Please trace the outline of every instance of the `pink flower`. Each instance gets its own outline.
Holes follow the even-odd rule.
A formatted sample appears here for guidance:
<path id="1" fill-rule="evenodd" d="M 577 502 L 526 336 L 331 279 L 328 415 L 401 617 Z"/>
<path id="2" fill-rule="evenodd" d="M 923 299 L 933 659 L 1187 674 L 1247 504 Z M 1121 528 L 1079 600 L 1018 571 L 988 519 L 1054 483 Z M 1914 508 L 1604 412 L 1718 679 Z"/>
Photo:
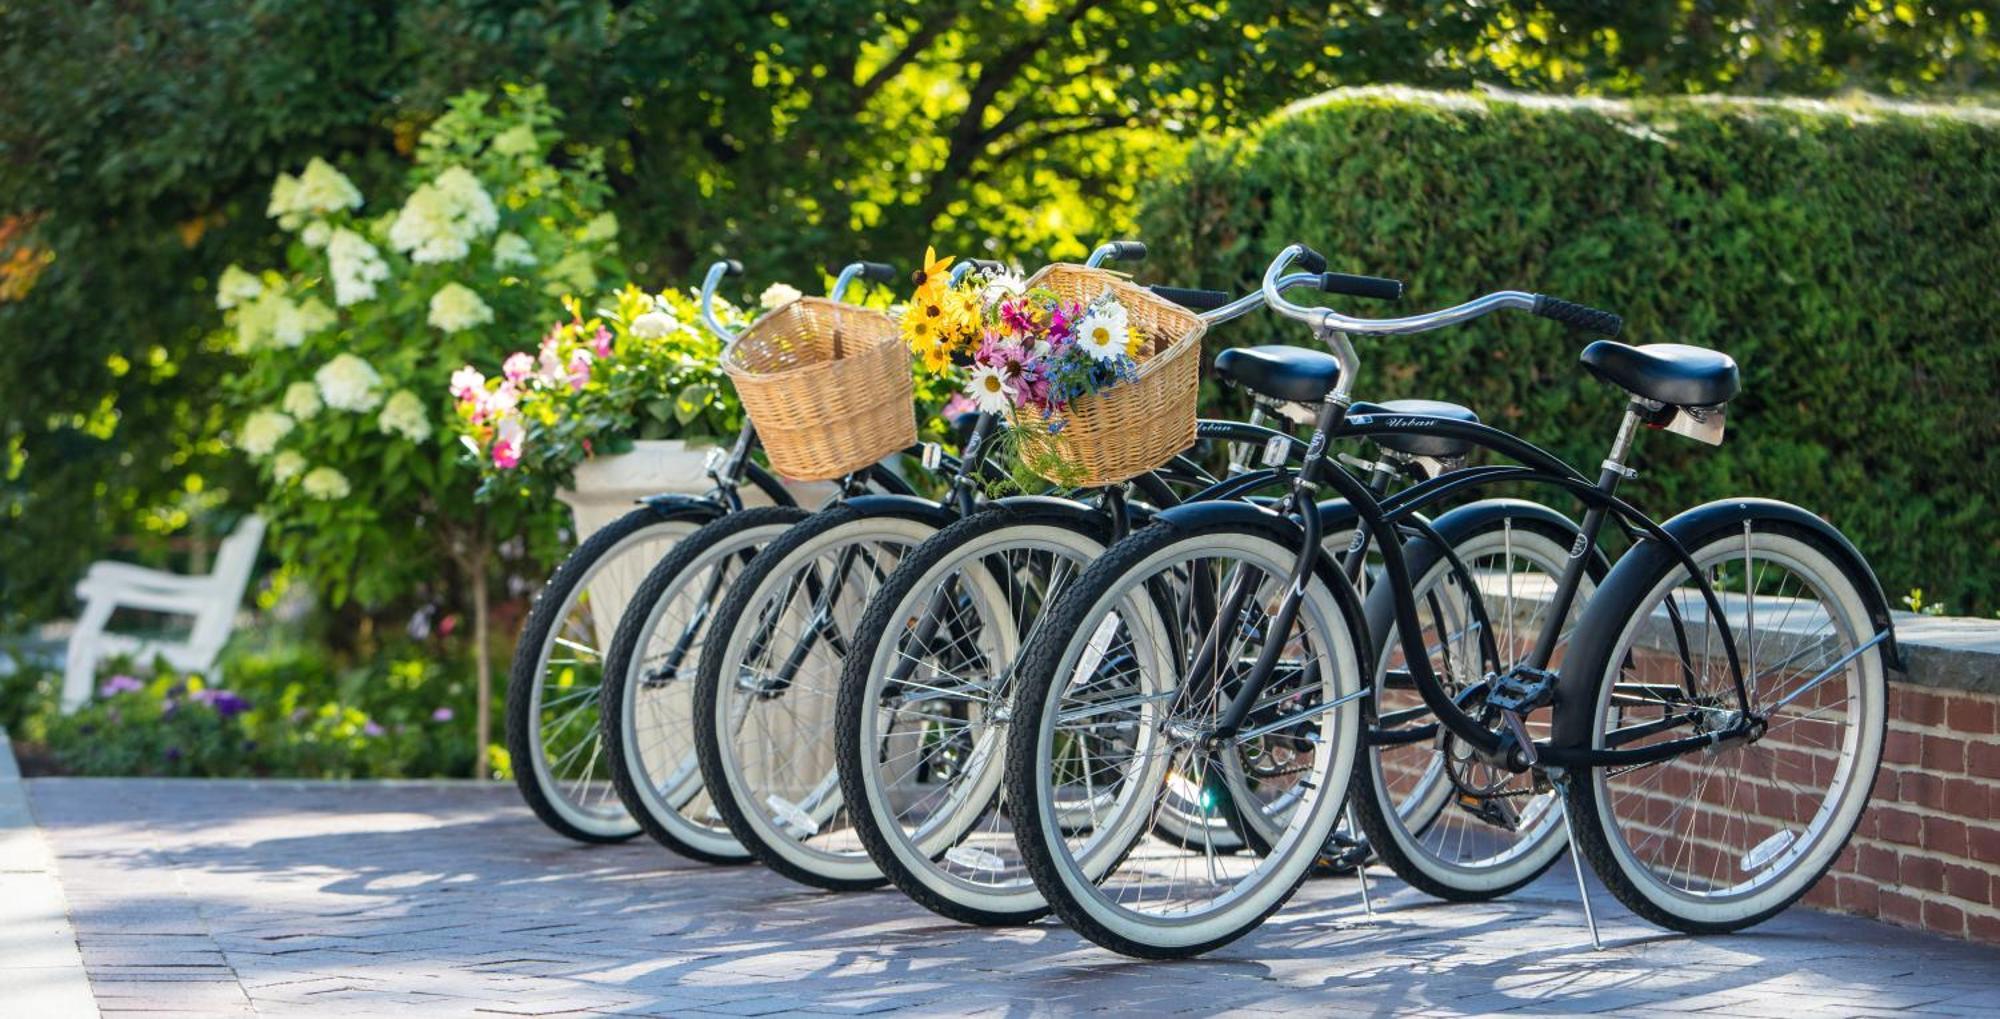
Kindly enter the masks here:
<path id="1" fill-rule="evenodd" d="M 450 393 L 454 398 L 462 401 L 472 399 L 484 390 L 485 378 L 482 373 L 468 365 L 454 372 L 450 379 Z"/>
<path id="2" fill-rule="evenodd" d="M 999 309 L 1002 323 L 1009 330 L 1018 335 L 1031 335 L 1037 330 L 1032 315 L 1032 306 L 1025 300 L 1010 299 L 1002 302 Z"/>
<path id="3" fill-rule="evenodd" d="M 385 731 L 382 726 L 372 720 L 368 720 L 364 725 L 362 730 L 365 735 L 371 737 L 378 737 L 383 735 Z"/>
<path id="4" fill-rule="evenodd" d="M 976 413 L 977 407 L 975 403 L 961 391 L 953 394 L 942 409 L 942 416 L 948 419 L 956 418 L 963 415 Z"/>
<path id="5" fill-rule="evenodd" d="M 442 723 L 451 721 L 454 717 L 454 713 L 450 707 L 440 707 L 435 709 L 431 716 L 433 721 Z"/>
<path id="6" fill-rule="evenodd" d="M 600 324 L 593 338 L 592 347 L 598 357 L 603 358 L 608 358 L 612 352 L 613 334 L 605 327 Z"/>
<path id="7" fill-rule="evenodd" d="M 589 350 L 579 348 L 572 352 L 569 362 L 567 379 L 573 391 L 581 391 L 590 380 L 593 357 Z"/>
<path id="8" fill-rule="evenodd" d="M 504 470 L 518 467 L 521 458 L 525 432 L 518 419 L 509 418 L 499 423 L 490 451 L 490 455 L 495 466 Z"/>
<path id="9" fill-rule="evenodd" d="M 524 352 L 515 352 L 504 361 L 502 366 L 503 374 L 507 381 L 518 384 L 527 378 L 533 372 L 535 365 L 534 359 L 528 354 Z"/>

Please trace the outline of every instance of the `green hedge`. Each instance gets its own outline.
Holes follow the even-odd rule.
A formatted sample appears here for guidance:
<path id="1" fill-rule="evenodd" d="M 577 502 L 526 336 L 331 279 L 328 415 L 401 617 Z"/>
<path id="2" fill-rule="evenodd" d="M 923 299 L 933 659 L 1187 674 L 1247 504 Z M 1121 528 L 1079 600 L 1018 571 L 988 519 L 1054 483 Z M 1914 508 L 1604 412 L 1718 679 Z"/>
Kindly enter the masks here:
<path id="1" fill-rule="evenodd" d="M 1307 241 L 1342 269 L 1400 277 L 1410 285 L 1403 309 L 1439 307 L 1494 288 L 1536 290 L 1624 313 L 1629 342 L 1688 341 L 1729 351 L 1743 367 L 1744 391 L 1730 408 L 1729 437 L 1718 450 L 1660 434 L 1642 440 L 1635 498 L 1659 514 L 1728 494 L 1762 494 L 1797 502 L 1842 527 L 1868 555 L 1892 596 L 1917 587 L 1958 614 L 2000 609 L 2000 232 L 2000 115 L 1877 105 L 1670 100 L 1633 103 L 1533 101 L 1360 89 L 1314 99 L 1247 134 L 1197 146 L 1184 165 L 1149 187 L 1141 217 L 1154 275 L 1171 282 L 1236 288 L 1255 278 L 1284 242 Z M 1582 340 L 1522 314 L 1417 337 L 1364 339 L 1358 396 L 1451 398 L 1583 465 L 1599 462 L 1620 398 L 1574 365 Z M 1254 319 L 1216 329 L 1211 345 L 1307 341 L 1295 326 Z M 1385 315 L 1389 307 L 1348 301 L 1354 314 Z"/>

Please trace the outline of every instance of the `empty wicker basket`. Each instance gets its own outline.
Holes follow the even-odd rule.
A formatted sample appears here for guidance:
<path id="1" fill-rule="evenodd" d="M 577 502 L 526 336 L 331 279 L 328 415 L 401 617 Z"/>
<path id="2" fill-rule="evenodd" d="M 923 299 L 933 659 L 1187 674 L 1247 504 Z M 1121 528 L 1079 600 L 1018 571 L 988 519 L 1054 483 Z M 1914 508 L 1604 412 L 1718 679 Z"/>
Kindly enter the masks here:
<path id="1" fill-rule="evenodd" d="M 1031 412 L 1018 415 L 1012 424 L 1019 433 L 1024 461 L 1050 481 L 1065 485 L 1103 486 L 1128 480 L 1163 464 L 1195 443 L 1201 338 L 1206 328 L 1201 317 L 1113 273 L 1070 264 L 1053 264 L 1037 272 L 1027 288 L 1046 287 L 1068 300 L 1094 301 L 1109 289 L 1126 309 L 1129 327 L 1142 337 L 1136 381 L 1124 381 L 1100 393 L 1079 397 L 1060 416 L 1061 428 L 1051 435 L 1048 421 Z M 1063 465 L 1059 472 L 1037 466 L 1051 459 Z"/>
<path id="2" fill-rule="evenodd" d="M 798 298 L 760 317 L 726 348 L 721 360 L 754 426 L 774 472 L 800 481 L 834 479 L 861 469 L 917 442 L 910 355 L 899 336 L 896 321 L 888 313 L 818 298 Z"/>

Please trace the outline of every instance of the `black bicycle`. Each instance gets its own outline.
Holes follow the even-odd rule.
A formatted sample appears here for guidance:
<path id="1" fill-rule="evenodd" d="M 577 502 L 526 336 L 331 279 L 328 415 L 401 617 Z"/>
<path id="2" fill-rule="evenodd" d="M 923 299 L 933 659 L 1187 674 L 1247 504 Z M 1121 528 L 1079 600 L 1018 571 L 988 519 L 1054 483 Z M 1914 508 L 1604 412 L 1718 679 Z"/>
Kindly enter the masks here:
<path id="1" fill-rule="evenodd" d="M 1540 295 L 1505 291 L 1429 314 L 1375 321 L 1287 303 L 1276 286 L 1295 262 L 1324 270 L 1324 258 L 1295 244 L 1270 264 L 1262 292 L 1270 307 L 1310 325 L 1332 354 L 1296 350 L 1234 371 L 1239 385 L 1317 404 L 1309 461 L 1279 506 L 1215 500 L 1170 509 L 1109 551 L 1069 588 L 1023 653 L 1008 745 L 1007 790 L 1028 869 L 1058 915 L 1095 942 L 1128 954 L 1161 958 L 1199 953 L 1242 936 L 1292 895 L 1334 822 L 1360 746 L 1440 741 L 1449 798 L 1507 828 L 1531 822 L 1517 804 L 1539 797 L 1612 892 L 1639 915 L 1682 932 L 1719 932 L 1756 924 L 1793 903 L 1833 863 L 1865 808 L 1879 762 L 1885 715 L 1884 666 L 1896 658 L 1888 605 L 1864 559 L 1832 525 L 1796 506 L 1763 499 L 1722 499 L 1657 524 L 1617 494 L 1641 424 L 1717 443 L 1739 375 L 1727 355 L 1693 346 L 1595 341 L 1581 353 L 1584 369 L 1630 396 L 1610 450 L 1594 480 L 1530 443 L 1486 425 L 1423 414 L 1357 412 L 1349 395 L 1361 363 L 1347 335 L 1419 333 L 1511 308 L 1610 336 L 1623 328 L 1618 316 Z M 1393 617 L 1405 683 L 1421 706 L 1385 712 L 1373 704 L 1367 606 L 1321 549 L 1317 493 L 1324 486 L 1347 499 L 1375 534 L 1394 534 L 1436 501 L 1498 484 L 1550 486 L 1585 505 L 1581 529 L 1559 573 L 1523 595 L 1541 604 L 1538 622 L 1495 644 L 1499 667 L 1474 675 L 1440 676 L 1409 553 L 1399 541 L 1379 541 L 1380 579 L 1372 596 Z M 1451 472 L 1382 500 L 1321 453 L 1332 438 L 1408 433 L 1467 441 L 1508 461 Z M 1175 774 L 1191 776 L 1218 812 L 1250 819 L 1283 801 L 1283 828 L 1264 856 L 1229 855 L 1150 839 L 1129 850 Z M 1062 823 L 1062 804 L 1076 796 L 1078 725 L 1118 732 L 1115 784 L 1093 783 L 1115 806 L 1104 823 L 1074 833 Z M 1572 625 L 1565 625 L 1608 524 L 1634 538 Z M 1222 802 L 1232 785 L 1211 778 L 1246 754 L 1271 763 L 1249 802 Z M 1111 682 L 1088 660 L 1107 635 L 1132 647 L 1131 667 Z M 1494 591 L 1521 580 L 1512 570 L 1471 571 L 1492 630 Z"/>

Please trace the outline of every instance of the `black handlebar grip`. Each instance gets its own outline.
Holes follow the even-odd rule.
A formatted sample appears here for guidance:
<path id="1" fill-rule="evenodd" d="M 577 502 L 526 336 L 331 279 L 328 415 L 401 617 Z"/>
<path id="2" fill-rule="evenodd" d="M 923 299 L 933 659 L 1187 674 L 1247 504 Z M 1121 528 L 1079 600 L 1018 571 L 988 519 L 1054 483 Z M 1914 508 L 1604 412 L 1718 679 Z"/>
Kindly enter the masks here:
<path id="1" fill-rule="evenodd" d="M 725 267 L 724 272 L 724 276 L 739 276 L 744 274 L 744 267 L 740 261 L 733 259 L 721 259 Z"/>
<path id="2" fill-rule="evenodd" d="M 1130 240 L 1111 241 L 1112 252 L 1108 259 L 1112 261 L 1143 261 L 1147 255 L 1147 246 L 1142 242 Z"/>
<path id="3" fill-rule="evenodd" d="M 1230 303 L 1232 299 L 1230 294 L 1220 291 L 1155 285 L 1147 287 L 1151 292 L 1165 299 L 1190 310 L 1205 311 L 1222 307 Z"/>
<path id="4" fill-rule="evenodd" d="M 1535 298 L 1533 314 L 1559 322 L 1578 330 L 1608 337 L 1615 337 L 1621 332 L 1623 324 L 1622 317 L 1613 313 L 1539 294 Z"/>
<path id="5" fill-rule="evenodd" d="M 1326 258 L 1318 252 L 1302 244 L 1298 246 L 1303 250 L 1297 260 L 1300 267 L 1305 271 L 1313 273 L 1326 273 L 1328 264 Z"/>
<path id="6" fill-rule="evenodd" d="M 1400 300 L 1404 293 L 1404 282 L 1395 279 L 1335 272 L 1322 272 L 1319 288 L 1324 292 L 1364 298 L 1392 301 Z"/>
<path id="7" fill-rule="evenodd" d="M 875 283 L 887 285 L 896 282 L 899 274 L 897 269 L 893 266 L 883 262 L 863 261 L 861 265 L 860 277 Z"/>
<path id="8" fill-rule="evenodd" d="M 1005 272 L 1005 265 L 997 260 L 973 258 L 967 260 L 972 267 L 974 271 L 992 273 Z"/>

